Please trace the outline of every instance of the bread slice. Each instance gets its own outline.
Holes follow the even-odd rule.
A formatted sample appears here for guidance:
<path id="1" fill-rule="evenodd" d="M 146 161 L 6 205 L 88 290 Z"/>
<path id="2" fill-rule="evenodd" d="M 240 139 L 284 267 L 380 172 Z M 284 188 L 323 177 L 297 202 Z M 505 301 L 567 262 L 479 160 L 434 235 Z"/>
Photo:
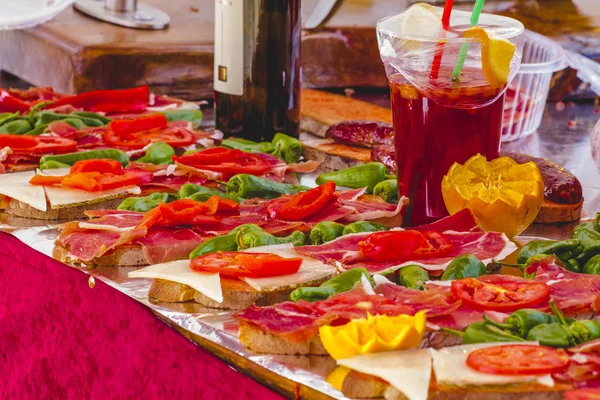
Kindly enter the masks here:
<path id="1" fill-rule="evenodd" d="M 578 204 L 561 204 L 545 200 L 543 202 L 539 212 L 534 222 L 539 223 L 562 223 L 580 220 L 583 203 L 583 198 Z"/>
<path id="2" fill-rule="evenodd" d="M 294 290 L 293 288 L 271 291 L 258 291 L 243 281 L 235 279 L 227 279 L 221 278 L 221 286 L 224 300 L 220 303 L 206 296 L 187 285 L 165 280 L 158 279 L 154 279 L 148 293 L 148 297 L 163 302 L 180 302 L 192 300 L 206 307 L 213 308 L 239 310 L 244 309 L 252 305 L 263 306 L 267 306 L 282 302 L 289 300 L 290 293 Z M 329 279 L 329 276 L 315 281 L 308 282 L 312 286 L 317 286 L 325 281 Z"/>
<path id="3" fill-rule="evenodd" d="M 144 266 L 150 264 L 143 252 L 142 247 L 138 245 L 132 245 L 122 246 L 109 253 L 86 262 L 84 262 L 70 254 L 68 249 L 59 245 L 55 245 L 52 255 L 55 259 L 64 263 L 82 266 L 95 267 L 121 267 Z"/>
<path id="4" fill-rule="evenodd" d="M 345 96 L 322 91 L 307 89 L 301 90 L 301 112 L 300 129 L 311 133 L 319 137 L 325 137 L 326 130 L 332 125 L 341 122 L 352 120 L 371 120 L 392 123 L 392 114 L 390 109 L 377 106 L 370 103 L 358 100 Z"/>
<path id="5" fill-rule="evenodd" d="M 547 400 L 562 400 L 564 391 L 570 388 L 563 385 L 556 385 L 551 388 L 537 384 L 528 384 L 512 385 L 505 387 L 476 387 L 462 388 L 454 386 L 441 386 L 432 382 L 428 399 L 433 400 Z M 377 377 L 354 371 L 350 371 L 344 380 L 342 386 L 342 392 L 346 397 L 360 399 L 383 398 L 387 400 L 407 400 L 406 396 L 386 382 Z"/>
<path id="6" fill-rule="evenodd" d="M 371 160 L 371 150 L 367 148 L 338 143 L 331 139 L 321 139 L 311 134 L 303 133 L 300 138 L 303 146 L 303 155 L 305 159 L 317 161 L 320 163 L 319 171 L 324 172 L 343 169 L 354 166 L 370 162 Z"/>
<path id="7" fill-rule="evenodd" d="M 127 195 L 124 195 L 117 198 L 112 198 L 98 202 L 75 205 L 71 207 L 49 208 L 45 211 L 38 210 L 23 202 L 13 199 L 7 200 L 5 196 L 1 204 L 5 207 L 4 212 L 10 215 L 26 218 L 44 220 L 71 220 L 85 218 L 84 212 L 89 210 L 108 209 L 116 209 Z"/>
<path id="8" fill-rule="evenodd" d="M 258 353 L 275 354 L 284 354 L 289 355 L 293 354 L 306 355 L 328 355 L 318 335 L 305 342 L 301 343 L 292 342 L 286 339 L 265 331 L 251 324 L 244 322 L 240 322 L 239 327 L 239 338 L 241 343 L 251 350 Z M 421 344 L 421 348 L 440 348 L 462 344 L 462 338 L 442 331 L 427 331 Z"/>

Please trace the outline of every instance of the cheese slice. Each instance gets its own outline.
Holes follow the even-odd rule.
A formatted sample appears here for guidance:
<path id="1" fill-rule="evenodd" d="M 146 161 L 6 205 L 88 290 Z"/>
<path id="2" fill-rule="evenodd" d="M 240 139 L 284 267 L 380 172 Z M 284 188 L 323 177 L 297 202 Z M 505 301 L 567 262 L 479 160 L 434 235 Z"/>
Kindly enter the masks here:
<path id="1" fill-rule="evenodd" d="M 120 197 L 126 194 L 132 194 L 136 195 L 141 193 L 140 187 L 136 186 L 131 186 L 102 191 L 93 192 L 89 192 L 82 190 L 57 186 L 44 186 L 43 188 L 50 204 L 53 209 L 63 208 L 75 206 L 83 204 L 91 204 Z"/>
<path id="2" fill-rule="evenodd" d="M 79 222 L 78 227 L 84 229 L 95 230 L 108 231 L 120 233 L 126 232 L 135 228 L 135 226 L 123 227 L 118 227 L 113 225 L 105 224 L 97 224 L 85 222 Z"/>
<path id="3" fill-rule="evenodd" d="M 190 260 L 179 260 L 150 266 L 134 271 L 128 273 L 128 278 L 143 278 L 162 279 L 187 285 L 217 302 L 222 302 L 223 300 L 220 278 L 218 273 L 210 273 L 194 271 L 190 268 Z"/>
<path id="4" fill-rule="evenodd" d="M 316 259 L 307 256 L 301 255 L 294 250 L 292 243 L 280 245 L 264 246 L 243 250 L 244 252 L 257 253 L 270 253 L 278 255 L 285 258 L 302 258 L 303 262 L 297 273 L 293 274 L 262 278 L 251 278 L 245 277 L 241 279 L 256 290 L 265 292 L 279 290 L 292 289 L 302 285 L 306 286 L 314 282 L 319 284 L 325 279 L 331 277 L 335 274 L 336 269 Z"/>
<path id="5" fill-rule="evenodd" d="M 338 364 L 362 373 L 375 376 L 386 381 L 392 386 L 403 394 L 410 400 L 427 400 L 431 376 L 432 361 L 429 349 L 416 349 L 399 351 L 366 354 L 344 359 L 338 360 Z"/>
<path id="6" fill-rule="evenodd" d="M 173 110 L 197 110 L 200 108 L 199 105 L 193 102 L 184 102 L 180 104 L 174 103 L 168 104 L 161 106 L 148 106 L 146 111 L 159 112 Z"/>
<path id="7" fill-rule="evenodd" d="M 36 171 L 38 175 L 49 176 L 64 176 L 69 174 L 70 172 L 70 168 L 57 168 L 53 169 L 46 169 L 42 171 L 43 170 L 37 169 Z"/>
<path id="8" fill-rule="evenodd" d="M 20 172 L 4 174 L 0 174 L 0 194 L 4 195 L 24 203 L 38 210 L 43 211 L 47 210 L 46 198 L 43 186 L 36 185 L 32 185 L 28 182 L 35 176 L 35 171 L 28 171 L 26 172 Z"/>
<path id="9" fill-rule="evenodd" d="M 517 342 L 513 343 L 487 343 L 449 347 L 438 350 L 432 350 L 433 366 L 438 384 L 442 384 L 456 386 L 475 386 L 508 385 L 518 383 L 537 383 L 547 386 L 552 387 L 554 382 L 550 375 L 529 375 L 507 376 L 483 373 L 474 370 L 467 366 L 466 361 L 468 354 L 472 351 L 483 348 L 502 345 L 515 345 L 532 344 L 532 342 Z"/>

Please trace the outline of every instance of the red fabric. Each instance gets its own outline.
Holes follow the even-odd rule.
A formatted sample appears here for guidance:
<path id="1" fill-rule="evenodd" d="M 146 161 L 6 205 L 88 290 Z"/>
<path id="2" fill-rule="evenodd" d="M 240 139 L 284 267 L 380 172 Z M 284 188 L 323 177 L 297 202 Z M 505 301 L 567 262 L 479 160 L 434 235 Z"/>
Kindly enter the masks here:
<path id="1" fill-rule="evenodd" d="M 8 234 L 0 233 L 0 374 L 2 382 L 0 386 L 0 399 L 106 399 L 110 398 L 177 399 L 192 397 L 207 399 L 245 399 L 278 400 L 282 397 L 237 371 L 190 341 L 160 320 L 146 307 L 122 293 L 97 280 L 93 289 L 89 287 L 87 275 L 39 253 Z"/>

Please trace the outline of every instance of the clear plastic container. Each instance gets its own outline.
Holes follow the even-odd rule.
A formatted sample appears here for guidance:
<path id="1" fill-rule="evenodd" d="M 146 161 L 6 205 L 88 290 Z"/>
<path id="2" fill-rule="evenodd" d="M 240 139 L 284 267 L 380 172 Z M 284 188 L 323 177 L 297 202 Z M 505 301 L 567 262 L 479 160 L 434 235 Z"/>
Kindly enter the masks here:
<path id="1" fill-rule="evenodd" d="M 526 30 L 524 35 L 525 39 L 522 54 L 522 63 L 515 77 L 507 89 L 504 110 L 504 117 L 502 133 L 502 141 L 506 142 L 515 140 L 526 136 L 536 131 L 540 124 L 543 115 L 553 73 L 567 67 L 565 54 L 561 46 L 552 40 L 542 35 Z"/>

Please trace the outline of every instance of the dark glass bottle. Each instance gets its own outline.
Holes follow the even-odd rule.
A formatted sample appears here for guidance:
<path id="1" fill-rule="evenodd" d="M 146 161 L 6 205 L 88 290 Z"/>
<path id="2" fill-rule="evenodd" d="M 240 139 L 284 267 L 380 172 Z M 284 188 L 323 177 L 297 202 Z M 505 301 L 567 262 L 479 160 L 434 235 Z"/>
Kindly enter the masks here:
<path id="1" fill-rule="evenodd" d="M 300 85 L 300 43 L 301 39 L 300 0 L 215 0 L 215 68 L 214 85 L 215 117 L 216 129 L 221 130 L 227 136 L 235 136 L 256 141 L 271 140 L 275 133 L 282 132 L 292 136 L 298 137 L 300 111 L 299 107 Z"/>

